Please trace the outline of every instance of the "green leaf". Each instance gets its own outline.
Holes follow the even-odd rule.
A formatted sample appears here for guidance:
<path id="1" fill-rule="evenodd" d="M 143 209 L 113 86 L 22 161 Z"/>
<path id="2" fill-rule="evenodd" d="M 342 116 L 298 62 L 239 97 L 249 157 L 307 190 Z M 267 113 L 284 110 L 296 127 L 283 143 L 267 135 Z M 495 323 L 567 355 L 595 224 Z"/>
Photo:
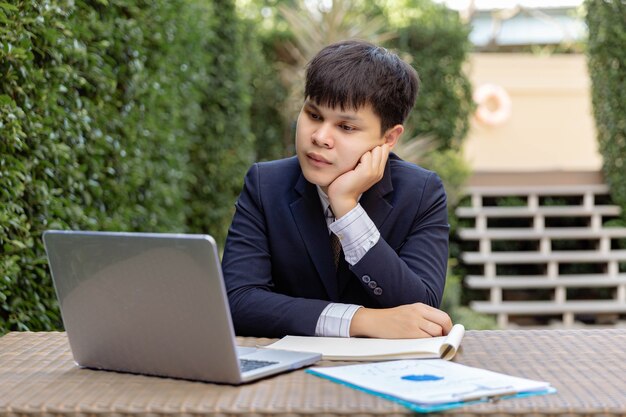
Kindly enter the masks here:
<path id="1" fill-rule="evenodd" d="M 8 11 L 13 11 L 17 12 L 20 10 L 15 6 L 4 2 L 0 2 L 0 8 L 1 8 Z"/>
<path id="2" fill-rule="evenodd" d="M 0 95 L 0 104 L 1 106 L 10 105 L 15 105 L 15 103 L 11 97 L 3 94 L 4 95 Z"/>

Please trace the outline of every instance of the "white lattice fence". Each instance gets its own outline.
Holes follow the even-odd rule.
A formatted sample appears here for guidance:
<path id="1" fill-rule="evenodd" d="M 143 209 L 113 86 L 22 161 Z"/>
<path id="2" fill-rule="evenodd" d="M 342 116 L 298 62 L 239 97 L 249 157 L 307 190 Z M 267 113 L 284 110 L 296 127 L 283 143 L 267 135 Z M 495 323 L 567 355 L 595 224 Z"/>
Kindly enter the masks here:
<path id="1" fill-rule="evenodd" d="M 618 323 L 626 317 L 626 251 L 623 247 L 626 240 L 626 228 L 605 227 L 604 222 L 621 214 L 619 207 L 605 203 L 608 199 L 608 188 L 603 185 L 536 187 L 473 187 L 466 190 L 471 197 L 471 206 L 457 208 L 457 216 L 461 219 L 474 220 L 473 227 L 460 228 L 459 235 L 462 241 L 475 243 L 475 250 L 462 252 L 463 263 L 483 272 L 466 276 L 465 283 L 471 288 L 488 291 L 488 300 L 471 302 L 471 307 L 477 311 L 496 315 L 500 327 L 508 327 L 511 323 L 540 325 L 556 323 L 568 327 L 582 322 L 593 323 Z"/>

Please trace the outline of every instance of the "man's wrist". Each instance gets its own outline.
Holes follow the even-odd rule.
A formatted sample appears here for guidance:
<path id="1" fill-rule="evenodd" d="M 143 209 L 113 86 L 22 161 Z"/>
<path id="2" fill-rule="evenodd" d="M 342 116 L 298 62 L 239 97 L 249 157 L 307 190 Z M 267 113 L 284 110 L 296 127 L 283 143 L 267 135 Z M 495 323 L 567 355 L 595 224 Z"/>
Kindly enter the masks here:
<path id="1" fill-rule="evenodd" d="M 336 198 L 334 199 L 329 197 L 331 208 L 336 219 L 338 219 L 342 217 L 356 207 L 358 203 L 358 198 Z"/>
<path id="2" fill-rule="evenodd" d="M 372 318 L 376 313 L 376 309 L 366 308 L 364 307 L 357 310 L 353 316 L 351 321 L 350 328 L 350 337 L 372 337 Z"/>

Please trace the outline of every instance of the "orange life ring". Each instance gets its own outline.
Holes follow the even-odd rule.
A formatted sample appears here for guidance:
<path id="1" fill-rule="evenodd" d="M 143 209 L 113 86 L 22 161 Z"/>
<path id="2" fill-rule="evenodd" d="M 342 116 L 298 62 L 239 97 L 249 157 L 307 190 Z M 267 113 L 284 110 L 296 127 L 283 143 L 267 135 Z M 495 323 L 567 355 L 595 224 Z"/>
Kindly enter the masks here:
<path id="1" fill-rule="evenodd" d="M 478 106 L 475 113 L 476 118 L 481 122 L 487 125 L 494 126 L 499 125 L 505 122 L 510 118 L 512 109 L 512 103 L 510 97 L 503 87 L 493 84 L 483 84 L 474 91 L 473 99 Z"/>

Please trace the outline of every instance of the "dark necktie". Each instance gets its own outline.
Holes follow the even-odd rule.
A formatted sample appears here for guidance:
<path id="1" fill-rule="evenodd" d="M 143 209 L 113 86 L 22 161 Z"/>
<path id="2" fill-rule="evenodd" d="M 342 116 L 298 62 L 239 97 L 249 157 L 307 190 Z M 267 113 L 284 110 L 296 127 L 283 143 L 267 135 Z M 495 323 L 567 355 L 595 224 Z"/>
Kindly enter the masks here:
<path id="1" fill-rule="evenodd" d="M 338 267 L 339 261 L 341 257 L 342 249 L 341 243 L 339 239 L 335 233 L 330 232 L 330 236 L 331 248 L 332 251 L 334 264 L 336 270 Z M 335 217 L 329 205 L 327 211 L 326 216 L 332 220 L 330 221 L 335 221 Z"/>

